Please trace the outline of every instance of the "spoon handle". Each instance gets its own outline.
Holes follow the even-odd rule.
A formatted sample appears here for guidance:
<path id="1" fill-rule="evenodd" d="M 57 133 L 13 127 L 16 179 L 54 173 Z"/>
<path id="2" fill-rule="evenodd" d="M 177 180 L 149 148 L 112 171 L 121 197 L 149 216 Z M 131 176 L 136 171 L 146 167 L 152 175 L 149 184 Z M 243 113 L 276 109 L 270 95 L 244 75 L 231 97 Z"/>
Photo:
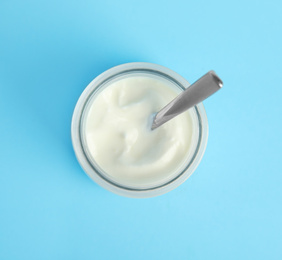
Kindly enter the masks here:
<path id="1" fill-rule="evenodd" d="M 217 91 L 223 86 L 223 82 L 221 80 L 214 71 L 210 71 L 204 75 L 193 84 L 189 86 L 186 90 L 179 95 L 167 105 L 163 108 L 155 115 L 151 129 L 153 130 L 178 115 L 199 103 L 207 98 Z"/>

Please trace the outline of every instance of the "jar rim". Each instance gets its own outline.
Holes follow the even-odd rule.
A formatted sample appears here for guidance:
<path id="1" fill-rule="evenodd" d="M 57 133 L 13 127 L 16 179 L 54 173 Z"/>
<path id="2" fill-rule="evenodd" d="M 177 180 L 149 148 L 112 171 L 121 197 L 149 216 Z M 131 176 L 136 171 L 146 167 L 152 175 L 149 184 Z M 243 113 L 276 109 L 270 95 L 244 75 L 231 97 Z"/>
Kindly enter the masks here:
<path id="1" fill-rule="evenodd" d="M 102 187 L 110 191 L 122 196 L 138 198 L 143 198 L 157 196 L 166 193 L 182 184 L 194 172 L 202 158 L 206 147 L 208 135 L 208 125 L 206 113 L 202 102 L 194 107 L 199 124 L 199 139 L 190 161 L 186 164 L 184 169 L 172 179 L 161 185 L 148 188 L 140 188 L 130 187 L 126 185 L 122 185 L 107 178 L 96 165 L 96 167 L 88 156 L 85 150 L 84 143 L 82 139 L 81 127 L 85 108 L 90 98 L 107 82 L 111 81 L 115 78 L 125 74 L 140 72 L 151 73 L 163 76 L 167 79 L 171 80 L 184 90 L 190 85 L 188 81 L 175 72 L 165 67 L 156 64 L 141 62 L 135 62 L 118 65 L 104 72 L 95 78 L 85 89 L 79 98 L 73 113 L 71 129 L 72 144 L 77 158 L 81 166 L 89 177 Z"/>

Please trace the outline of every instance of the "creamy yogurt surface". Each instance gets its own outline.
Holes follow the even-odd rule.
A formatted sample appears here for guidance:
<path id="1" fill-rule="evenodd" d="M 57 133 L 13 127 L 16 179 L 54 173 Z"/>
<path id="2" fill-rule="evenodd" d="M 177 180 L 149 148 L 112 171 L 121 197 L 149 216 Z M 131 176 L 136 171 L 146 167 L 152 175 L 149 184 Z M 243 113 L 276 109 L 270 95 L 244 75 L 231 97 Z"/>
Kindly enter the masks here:
<path id="1" fill-rule="evenodd" d="M 147 187 L 162 184 L 175 178 L 185 167 L 191 158 L 197 142 L 198 129 L 194 110 L 192 109 L 176 117 L 153 131 L 150 128 L 152 120 L 152 115 L 157 112 L 177 96 L 181 92 L 170 81 L 156 77 L 141 75 L 130 75 L 124 78 L 116 80 L 90 99 L 86 110 L 84 128 L 84 136 L 87 152 L 92 160 L 102 169 L 106 177 L 120 184 L 135 187 Z"/>

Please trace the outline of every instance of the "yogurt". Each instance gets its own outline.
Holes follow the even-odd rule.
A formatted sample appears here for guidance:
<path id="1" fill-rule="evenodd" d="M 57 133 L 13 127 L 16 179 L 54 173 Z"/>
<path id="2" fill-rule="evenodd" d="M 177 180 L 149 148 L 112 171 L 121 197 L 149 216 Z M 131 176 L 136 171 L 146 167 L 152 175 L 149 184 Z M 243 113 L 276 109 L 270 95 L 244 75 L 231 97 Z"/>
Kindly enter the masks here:
<path id="1" fill-rule="evenodd" d="M 198 141 L 198 129 L 197 119 L 193 108 L 176 117 L 153 131 L 150 128 L 152 121 L 153 115 L 172 100 L 180 93 L 180 89 L 175 87 L 174 83 L 156 76 L 132 74 L 114 81 L 97 93 L 89 100 L 85 111 L 83 128 L 84 140 L 88 156 L 101 170 L 106 177 L 119 185 L 139 188 L 146 187 L 151 187 L 164 184 L 175 178 L 185 167 L 192 156 Z"/>

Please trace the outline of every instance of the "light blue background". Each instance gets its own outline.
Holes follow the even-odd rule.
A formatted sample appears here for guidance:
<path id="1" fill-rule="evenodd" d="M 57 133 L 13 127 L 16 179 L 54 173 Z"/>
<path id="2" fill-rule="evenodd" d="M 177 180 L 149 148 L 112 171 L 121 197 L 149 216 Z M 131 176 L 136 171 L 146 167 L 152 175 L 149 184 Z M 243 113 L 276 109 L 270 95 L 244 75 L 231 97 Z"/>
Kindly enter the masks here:
<path id="1" fill-rule="evenodd" d="M 0 260 L 67 259 L 174 259 L 282 259 L 282 213 L 281 120 L 282 70 L 281 1 L 240 0 L 234 1 L 177 0 L 171 1 L 82 0 L 78 1 L 22 1 L 0 0 L 0 209 Z M 217 94 L 205 102 L 210 128 L 207 150 L 199 167 L 187 182 L 172 192 L 156 198 L 139 200 L 120 197 L 99 187 L 85 175 L 75 158 L 70 139 L 71 116 L 78 97 L 90 81 L 99 74 L 112 66 L 133 61 L 153 62 L 171 68 L 192 82 L 209 70 L 213 68 L 224 81 L 224 88 Z"/>

